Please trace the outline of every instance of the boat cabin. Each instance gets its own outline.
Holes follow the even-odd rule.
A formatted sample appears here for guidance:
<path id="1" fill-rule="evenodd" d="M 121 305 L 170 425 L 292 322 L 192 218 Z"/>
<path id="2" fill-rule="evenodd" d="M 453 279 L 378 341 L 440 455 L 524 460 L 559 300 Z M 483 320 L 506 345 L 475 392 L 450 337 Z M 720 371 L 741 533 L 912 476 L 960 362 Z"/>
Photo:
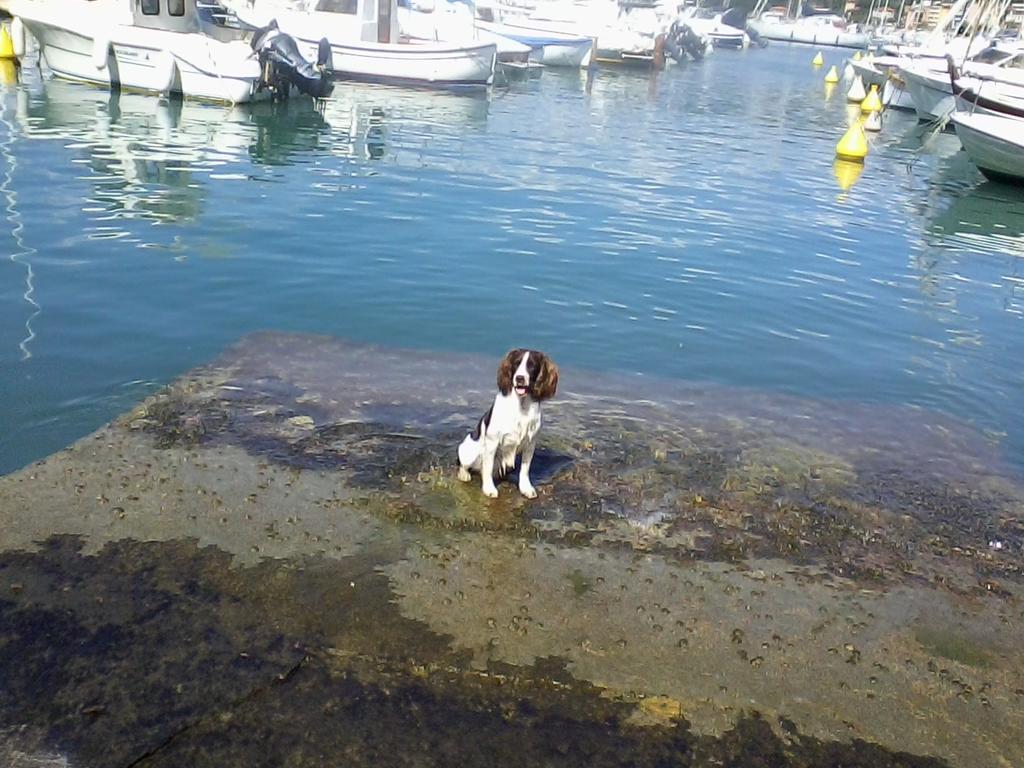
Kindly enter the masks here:
<path id="1" fill-rule="evenodd" d="M 356 34 L 359 40 L 366 42 L 398 43 L 400 34 L 397 9 L 399 0 L 305 0 L 314 10 L 337 14 L 341 17 L 348 16 L 352 17 L 352 26 L 358 30 Z"/>
<path id="2" fill-rule="evenodd" d="M 322 36 L 348 43 L 357 41 L 391 43 L 399 43 L 399 27 L 397 9 L 397 0 L 230 0 L 230 6 L 236 8 L 243 19 L 262 26 L 275 18 L 283 30 L 304 39 L 318 39 Z"/>
<path id="3" fill-rule="evenodd" d="M 132 24 L 139 27 L 182 33 L 203 33 L 220 40 L 227 41 L 244 37 L 245 33 L 234 16 L 219 3 L 211 0 L 129 0 L 131 6 Z"/>

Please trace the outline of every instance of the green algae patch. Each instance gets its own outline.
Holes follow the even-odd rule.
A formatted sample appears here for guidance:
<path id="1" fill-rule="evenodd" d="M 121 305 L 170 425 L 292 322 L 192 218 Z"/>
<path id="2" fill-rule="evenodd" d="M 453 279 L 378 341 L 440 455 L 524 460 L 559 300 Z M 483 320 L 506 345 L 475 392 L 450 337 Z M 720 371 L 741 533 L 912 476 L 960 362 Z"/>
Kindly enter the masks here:
<path id="1" fill-rule="evenodd" d="M 574 597 L 578 599 L 590 592 L 594 590 L 594 584 L 580 569 L 575 569 L 566 574 L 566 578 L 571 588 Z"/>
<path id="2" fill-rule="evenodd" d="M 610 395 L 568 395 L 553 402 L 532 472 L 541 497 L 527 503 L 515 490 L 515 474 L 499 485 L 500 499 L 490 500 L 479 494 L 479 479 L 464 485 L 455 481 L 455 448 L 491 394 L 462 396 L 450 386 L 458 365 L 411 364 L 407 356 L 303 337 L 257 337 L 215 364 L 201 369 L 148 400 L 119 425 L 148 434 L 161 449 L 240 448 L 261 461 L 292 470 L 337 473 L 345 498 L 383 521 L 448 531 L 492 530 L 569 545 L 651 552 L 678 558 L 740 562 L 749 557 L 781 557 L 796 563 L 823 563 L 836 574 L 878 583 L 927 568 L 929 579 L 939 574 L 933 563 L 911 563 L 917 552 L 971 554 L 973 568 L 992 582 L 1024 578 L 1020 562 L 1024 536 L 1015 511 L 1022 507 L 1020 490 L 971 461 L 975 484 L 915 470 L 904 462 L 906 455 L 850 442 L 832 409 L 808 415 L 805 404 L 792 403 L 795 413 L 773 412 L 770 419 L 745 419 L 731 411 L 737 408 L 709 397 L 703 410 L 694 399 L 674 409 L 672 397 L 627 400 Z M 915 428 L 889 426 L 889 446 L 912 440 Z M 871 433 L 869 414 L 857 414 L 853 434 Z M 962 440 L 954 430 L 922 430 L 933 443 L 937 434 Z"/>
<path id="3" fill-rule="evenodd" d="M 914 637 L 926 651 L 951 661 L 971 667 L 982 669 L 990 668 L 993 663 L 992 653 L 981 644 L 962 634 L 932 626 L 917 626 L 914 631 Z"/>
<path id="4" fill-rule="evenodd" d="M 812 499 L 824 495 L 833 494 L 854 483 L 856 476 L 853 466 L 839 457 L 818 451 L 787 441 L 773 441 L 767 444 L 750 447 L 740 452 L 734 465 L 728 469 L 722 486 L 723 490 L 749 499 L 794 495 Z"/>

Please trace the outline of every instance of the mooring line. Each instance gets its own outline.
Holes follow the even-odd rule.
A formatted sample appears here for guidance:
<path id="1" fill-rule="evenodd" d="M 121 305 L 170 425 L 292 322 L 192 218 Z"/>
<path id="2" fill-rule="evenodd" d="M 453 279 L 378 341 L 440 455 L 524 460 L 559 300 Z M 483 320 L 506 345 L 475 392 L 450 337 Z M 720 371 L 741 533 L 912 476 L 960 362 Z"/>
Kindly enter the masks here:
<path id="1" fill-rule="evenodd" d="M 918 128 L 919 134 L 922 138 L 920 146 L 914 150 L 911 158 L 907 163 L 907 167 L 908 171 L 912 171 L 915 164 L 919 161 L 923 154 L 935 137 L 944 131 L 950 120 L 949 114 L 921 124 Z"/>
<path id="2" fill-rule="evenodd" d="M 26 272 L 25 281 L 26 288 L 22 298 L 35 309 L 25 321 L 26 336 L 19 344 L 23 362 L 33 356 L 29 346 L 36 336 L 31 323 L 41 313 L 42 307 L 35 298 L 34 271 L 31 262 L 26 258 L 37 253 L 35 248 L 27 247 L 23 238 L 24 224 L 20 213 L 17 209 L 17 192 L 11 187 L 17 162 L 11 148 L 15 140 L 15 128 L 7 118 L 8 104 L 8 95 L 4 94 L 0 111 L 0 121 L 7 127 L 7 136 L 0 143 L 0 152 L 5 159 L 4 177 L 0 189 L 6 200 L 7 219 L 12 225 L 11 233 L 18 250 L 9 255 L 10 261 L 25 268 Z"/>

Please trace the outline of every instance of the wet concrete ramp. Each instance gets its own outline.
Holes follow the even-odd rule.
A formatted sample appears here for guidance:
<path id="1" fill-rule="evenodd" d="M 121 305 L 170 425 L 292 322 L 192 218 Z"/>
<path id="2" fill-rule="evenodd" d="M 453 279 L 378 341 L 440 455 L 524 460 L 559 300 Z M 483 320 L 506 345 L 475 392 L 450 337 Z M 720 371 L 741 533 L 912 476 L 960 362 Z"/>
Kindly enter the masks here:
<path id="1" fill-rule="evenodd" d="M 1007 766 L 1024 764 L 1023 492 L 991 439 L 947 417 L 911 409 L 833 403 L 563 369 L 561 393 L 546 409 L 535 480 L 541 496 L 528 502 L 507 482 L 493 502 L 455 478 L 454 447 L 491 400 L 497 360 L 360 346 L 318 336 L 253 335 L 91 436 L 0 481 L 0 764 L 96 766 L 370 765 Z"/>

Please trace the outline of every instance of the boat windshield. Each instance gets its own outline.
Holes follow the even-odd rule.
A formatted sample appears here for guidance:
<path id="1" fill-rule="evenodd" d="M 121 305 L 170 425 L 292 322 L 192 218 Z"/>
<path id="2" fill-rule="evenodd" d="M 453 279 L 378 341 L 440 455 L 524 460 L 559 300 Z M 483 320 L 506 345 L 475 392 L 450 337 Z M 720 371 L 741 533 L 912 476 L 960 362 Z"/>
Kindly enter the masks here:
<path id="1" fill-rule="evenodd" d="M 358 11 L 357 4 L 357 0 L 318 0 L 315 7 L 315 11 L 346 14 L 356 14 Z"/>
<path id="2" fill-rule="evenodd" d="M 1004 61 L 1011 55 L 1007 51 L 996 46 L 990 46 L 972 57 L 973 62 L 984 64 L 998 64 Z"/>
<path id="3" fill-rule="evenodd" d="M 241 39 L 249 39 L 249 30 L 241 25 L 236 15 L 214 0 L 195 0 L 195 10 L 199 29 L 202 33 L 221 41 L 226 42 Z"/>

